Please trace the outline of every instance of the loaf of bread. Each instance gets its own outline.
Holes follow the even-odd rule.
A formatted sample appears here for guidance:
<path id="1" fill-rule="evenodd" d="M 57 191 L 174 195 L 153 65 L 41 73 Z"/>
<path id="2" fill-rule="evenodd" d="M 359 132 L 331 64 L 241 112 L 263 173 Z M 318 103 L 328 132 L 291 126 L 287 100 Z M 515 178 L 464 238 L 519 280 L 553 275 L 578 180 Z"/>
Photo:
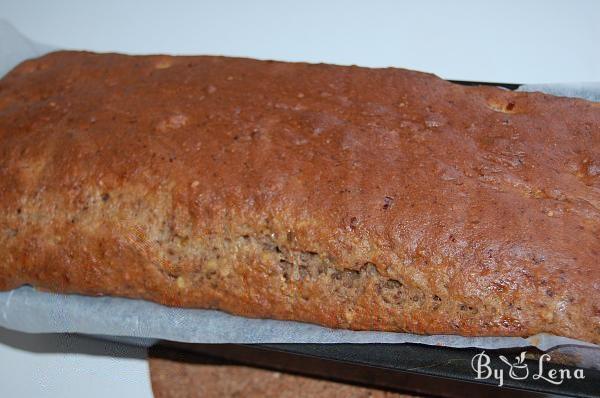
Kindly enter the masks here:
<path id="1" fill-rule="evenodd" d="M 526 336 L 544 332 L 600 343 L 600 108 L 597 103 L 533 93 L 520 93 L 489 87 L 468 87 L 447 82 L 432 75 L 394 68 L 378 69 L 216 57 L 133 56 L 76 52 L 57 52 L 21 64 L 0 81 L 0 290 L 27 284 L 47 291 L 140 298 L 178 307 L 213 308 L 245 316 L 305 321 L 337 328 L 478 336 Z"/>

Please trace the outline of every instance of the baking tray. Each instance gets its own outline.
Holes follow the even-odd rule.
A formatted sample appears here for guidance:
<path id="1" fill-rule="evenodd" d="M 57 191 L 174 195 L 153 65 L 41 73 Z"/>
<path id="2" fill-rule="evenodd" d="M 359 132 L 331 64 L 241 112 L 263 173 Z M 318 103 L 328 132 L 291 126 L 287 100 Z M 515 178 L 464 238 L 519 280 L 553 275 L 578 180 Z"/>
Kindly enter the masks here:
<path id="1" fill-rule="evenodd" d="M 511 90 L 515 90 L 519 88 L 522 84 L 516 83 L 505 83 L 483 82 L 471 81 L 459 80 L 447 80 L 453 83 L 464 85 L 473 86 L 489 86 L 502 87 Z"/>
<path id="2" fill-rule="evenodd" d="M 551 362 L 543 361 L 543 375 L 548 376 L 553 369 L 558 373 L 567 371 L 573 376 L 577 368 L 583 371 L 585 379 L 566 378 L 558 385 L 534 376 L 539 373 L 540 358 L 544 353 L 534 348 L 527 349 L 522 365 L 527 365 L 530 375 L 525 380 L 510 378 L 508 365 L 501 360 L 501 355 L 512 363 L 521 355 L 522 349 L 484 350 L 490 361 L 488 367 L 505 371 L 501 387 L 497 378 L 477 379 L 472 362 L 474 357 L 484 351 L 476 348 L 465 348 L 461 349 L 413 344 L 264 344 L 246 345 L 224 344 L 191 344 L 164 341 L 152 348 L 153 354 L 160 356 L 167 352 L 183 352 L 193 355 L 202 355 L 220 359 L 228 362 L 293 373 L 402 392 L 408 392 L 424 395 L 447 397 L 479 396 L 494 397 L 506 396 L 517 397 L 573 396 L 580 397 L 600 397 L 600 370 L 577 367 L 568 364 L 571 359 L 563 356 L 553 358 Z M 519 88 L 521 84 L 448 80 L 454 83 L 465 85 L 481 85 L 496 86 L 511 90 Z"/>
<path id="3" fill-rule="evenodd" d="M 506 375 L 502 386 L 494 379 L 477 379 L 471 367 L 472 358 L 483 351 L 479 349 L 460 349 L 412 344 L 266 344 L 246 345 L 224 344 L 190 344 L 164 341 L 150 349 L 152 355 L 173 357 L 173 352 L 182 352 L 188 355 L 198 355 L 221 359 L 227 362 L 298 374 L 395 391 L 442 397 L 500 397 L 504 396 L 521 397 L 565 396 L 588 397 L 600 397 L 600 370 L 584 369 L 585 380 L 566 379 L 558 386 L 541 379 L 514 380 Z M 490 368 L 503 369 L 508 373 L 507 367 L 499 358 L 501 354 L 511 359 L 520 354 L 521 350 L 485 350 L 490 359 Z M 532 374 L 536 373 L 541 352 L 529 349 L 524 363 L 531 369 Z M 544 363 L 544 375 L 553 369 L 574 372 L 576 367 L 562 364 Z"/>

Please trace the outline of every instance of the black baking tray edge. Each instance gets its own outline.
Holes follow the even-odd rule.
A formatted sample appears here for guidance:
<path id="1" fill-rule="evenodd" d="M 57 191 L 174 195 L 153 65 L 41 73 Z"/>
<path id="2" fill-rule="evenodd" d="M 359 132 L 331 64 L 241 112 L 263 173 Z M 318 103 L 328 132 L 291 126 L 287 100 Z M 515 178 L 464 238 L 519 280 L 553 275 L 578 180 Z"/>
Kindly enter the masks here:
<path id="1" fill-rule="evenodd" d="M 448 80 L 448 81 L 456 84 L 472 86 L 492 86 L 505 88 L 510 90 L 514 90 L 518 89 L 521 85 L 522 84 L 514 83 L 506 83 L 484 82 L 471 81 L 457 80 Z"/>
<path id="2" fill-rule="evenodd" d="M 165 351 L 178 351 L 218 358 L 234 363 L 356 384 L 425 395 L 447 397 L 505 397 L 540 397 L 555 396 L 600 397 L 600 371 L 593 369 L 584 369 L 585 379 L 566 379 L 558 386 L 541 379 L 534 380 L 531 376 L 524 380 L 515 380 L 505 375 L 502 386 L 494 379 L 477 379 L 471 364 L 473 357 L 484 350 L 475 348 L 455 348 L 409 344 L 197 344 L 163 341 L 152 349 L 156 356 Z M 508 372 L 508 368 L 498 357 L 502 355 L 513 360 L 523 349 L 486 350 L 490 358 L 490 367 Z M 496 86 L 511 90 L 517 89 L 521 84 L 448 80 L 456 84 Z M 530 347 L 525 362 L 533 373 L 537 373 L 540 351 Z M 572 375 L 576 367 L 561 364 L 543 363 L 546 372 L 552 369 L 568 369 Z"/>
<path id="3" fill-rule="evenodd" d="M 526 380 L 514 380 L 508 377 L 508 367 L 499 360 L 499 355 L 504 355 L 513 362 L 522 349 L 485 350 L 491 361 L 489 366 L 495 369 L 505 369 L 504 386 L 499 386 L 497 380 L 485 379 L 478 380 L 471 366 L 472 357 L 484 350 L 473 348 L 462 349 L 414 344 L 248 344 L 244 345 L 228 344 L 192 344 L 163 341 L 152 349 L 153 355 L 160 356 L 165 352 L 178 351 L 223 359 L 229 362 L 297 374 L 396 391 L 443 397 L 500 397 L 504 396 L 517 397 L 565 396 L 586 397 L 598 397 L 600 392 L 600 370 L 584 369 L 585 380 L 566 379 L 559 386 L 540 379 L 534 380 L 531 376 Z M 532 373 L 537 373 L 538 358 L 541 353 L 534 349 L 527 349 L 528 357 L 525 361 Z M 548 363 L 544 363 L 545 374 L 552 369 L 567 369 L 573 373 L 576 367 Z"/>

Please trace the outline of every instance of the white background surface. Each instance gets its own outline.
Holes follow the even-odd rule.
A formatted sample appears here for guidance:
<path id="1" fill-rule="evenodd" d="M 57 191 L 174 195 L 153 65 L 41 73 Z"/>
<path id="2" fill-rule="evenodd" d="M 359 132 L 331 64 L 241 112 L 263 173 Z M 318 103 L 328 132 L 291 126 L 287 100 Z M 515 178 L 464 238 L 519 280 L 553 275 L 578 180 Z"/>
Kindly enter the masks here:
<path id="1" fill-rule="evenodd" d="M 527 83 L 588 81 L 600 81 L 600 1 L 416 1 L 412 2 L 388 1 L 210 1 L 204 2 L 168 1 L 62 1 L 0 0 L 0 18 L 6 19 L 29 38 L 63 48 L 139 53 L 214 54 L 372 66 L 396 66 L 432 72 L 446 78 L 468 80 Z M 151 393 L 143 351 L 66 336 L 22 335 L 0 329 L 0 396 L 104 397 L 108 396 L 149 397 Z"/>
<path id="2" fill-rule="evenodd" d="M 152 397 L 145 349 L 106 342 L 85 337 L 62 334 L 50 334 L 30 335 L 0 328 L 0 396 L 4 398 L 21 397 L 33 398 L 42 397 L 148 397 Z"/>
<path id="3" fill-rule="evenodd" d="M 263 58 L 377 66 L 397 66 L 432 72 L 446 78 L 525 83 L 580 81 L 600 81 L 600 1 L 537 1 L 515 0 L 489 1 L 354 1 L 350 0 L 256 1 L 131 1 L 117 0 L 87 1 L 65 0 L 59 1 L 1 0 L 0 14 L 33 39 L 68 48 L 145 53 L 152 52 L 235 55 Z"/>

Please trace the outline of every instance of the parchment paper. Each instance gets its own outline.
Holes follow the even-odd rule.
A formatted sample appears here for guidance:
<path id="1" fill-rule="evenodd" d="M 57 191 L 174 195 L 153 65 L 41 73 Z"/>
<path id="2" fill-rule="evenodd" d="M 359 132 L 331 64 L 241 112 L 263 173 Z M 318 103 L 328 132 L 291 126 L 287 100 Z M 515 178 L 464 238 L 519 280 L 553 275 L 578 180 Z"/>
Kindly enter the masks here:
<path id="1" fill-rule="evenodd" d="M 599 346 L 576 340 L 544 334 L 533 336 L 527 339 L 514 337 L 468 337 L 441 335 L 425 336 L 403 333 L 375 332 L 361 332 L 345 330 L 336 330 L 299 322 L 253 319 L 230 315 L 220 311 L 172 308 L 145 301 L 111 297 L 89 297 L 41 292 L 25 286 L 8 292 L 0 292 L 0 326 L 11 329 L 32 333 L 55 332 L 73 332 L 99 335 L 144 338 L 141 342 L 151 343 L 155 339 L 200 343 L 415 343 L 453 347 L 478 347 L 487 349 L 535 346 L 542 350 L 547 350 L 560 346 L 570 346 L 570 352 L 581 353 L 594 363 L 598 362 Z M 22 36 L 9 24 L 0 20 L 0 76 L 22 60 L 38 56 L 50 51 L 52 47 L 33 42 Z M 537 85 L 526 89 L 546 91 L 555 94 L 587 96 L 599 99 L 600 84 L 586 84 L 575 87 L 563 85 Z"/>

